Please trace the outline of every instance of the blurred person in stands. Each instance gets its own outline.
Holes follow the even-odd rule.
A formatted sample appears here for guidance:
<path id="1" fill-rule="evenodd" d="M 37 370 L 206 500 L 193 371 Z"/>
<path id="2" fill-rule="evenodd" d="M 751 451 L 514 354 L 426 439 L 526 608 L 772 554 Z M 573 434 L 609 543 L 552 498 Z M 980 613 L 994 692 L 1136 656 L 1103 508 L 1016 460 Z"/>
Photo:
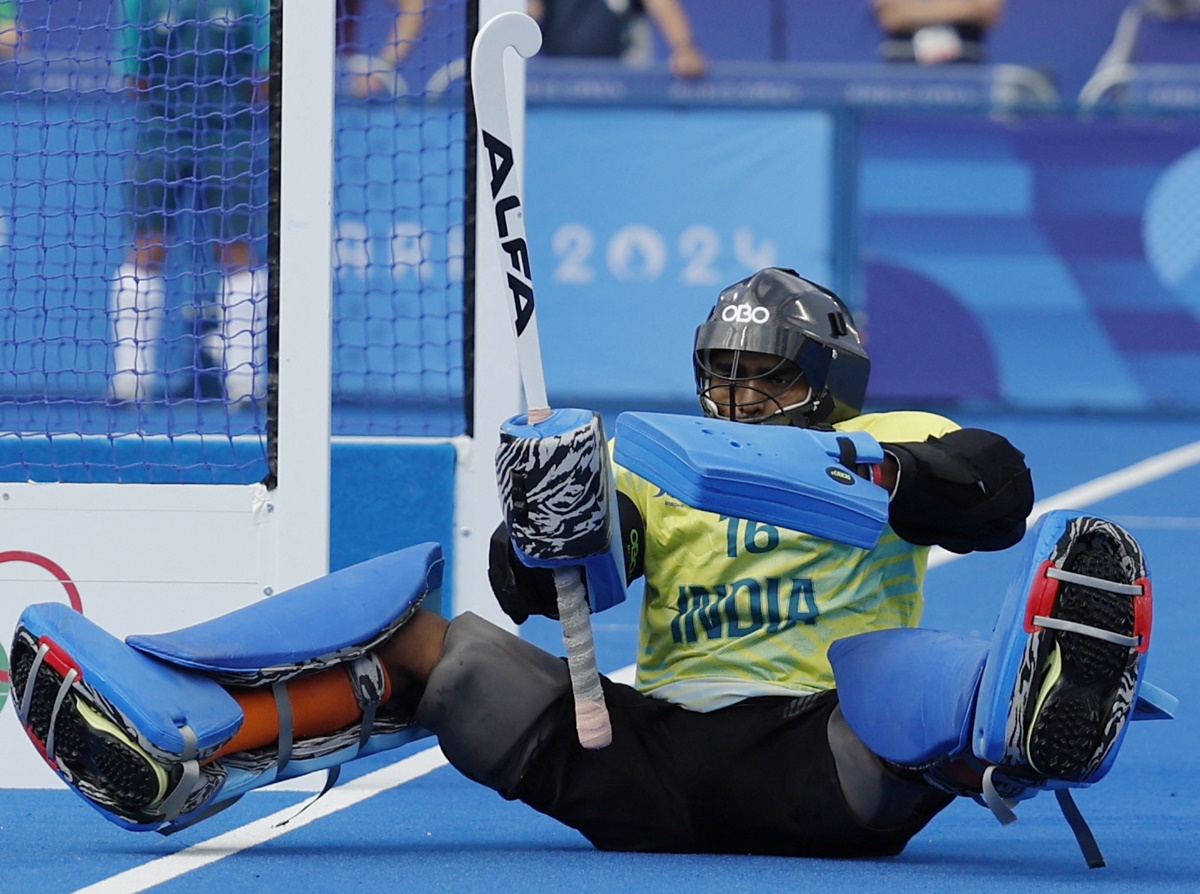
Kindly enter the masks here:
<path id="1" fill-rule="evenodd" d="M 132 244 L 110 283 L 113 366 L 108 395 L 115 402 L 137 402 L 161 397 L 165 390 L 161 352 L 169 281 L 166 270 L 168 249 L 200 245 L 210 252 L 219 270 L 212 331 L 204 334 L 202 348 L 207 363 L 220 370 L 225 399 L 243 406 L 266 393 L 266 268 L 252 241 L 265 230 L 266 140 L 265 100 L 268 75 L 269 38 L 267 0 L 123 0 L 117 6 L 122 19 L 117 45 L 128 97 L 133 105 L 137 136 L 124 181 Z M 180 222 L 191 220 L 192 232 L 179 233 Z"/>
<path id="2" fill-rule="evenodd" d="M 1166 20 L 1195 20 L 1200 19 L 1200 0 L 1143 0 L 1141 6 L 1149 13 Z"/>
<path id="3" fill-rule="evenodd" d="M 871 0 L 874 16 L 886 35 L 879 48 L 884 60 L 892 62 L 916 62 L 921 64 L 976 63 L 984 61 L 986 33 L 999 22 L 1006 0 Z"/>
<path id="4" fill-rule="evenodd" d="M 541 52 L 544 56 L 610 58 L 620 59 L 630 64 L 647 64 L 653 59 L 653 45 L 649 21 L 657 28 L 670 49 L 668 61 L 671 72 L 677 77 L 691 79 L 702 77 L 707 71 L 708 59 L 696 45 L 689 18 L 681 0 L 529 0 L 528 12 L 539 24 L 543 33 L 543 46 Z"/>
<path id="5" fill-rule="evenodd" d="M 1200 60 L 1200 43 L 1193 40 L 1173 41 L 1168 53 L 1170 58 L 1162 58 L 1163 48 L 1157 48 L 1152 60 L 1147 58 L 1145 42 L 1144 24 L 1148 19 L 1153 30 L 1155 24 L 1170 30 L 1183 27 L 1193 31 L 1200 22 L 1200 0 L 1132 0 L 1121 14 L 1111 43 L 1102 55 L 1094 71 L 1095 76 L 1108 69 L 1118 70 L 1123 67 L 1148 62 L 1189 64 Z"/>
<path id="6" fill-rule="evenodd" d="M 15 57 L 18 48 L 19 34 L 17 23 L 17 0 L 0 0 L 0 60 L 9 59 Z"/>
<path id="7" fill-rule="evenodd" d="M 392 27 L 382 45 L 373 53 L 362 27 L 367 18 L 367 3 L 363 0 L 340 0 L 337 4 L 337 45 L 343 68 L 348 77 L 347 88 L 352 96 L 360 97 L 396 95 L 396 70 L 409 55 L 423 31 L 427 8 L 426 0 L 393 0 L 396 12 Z"/>

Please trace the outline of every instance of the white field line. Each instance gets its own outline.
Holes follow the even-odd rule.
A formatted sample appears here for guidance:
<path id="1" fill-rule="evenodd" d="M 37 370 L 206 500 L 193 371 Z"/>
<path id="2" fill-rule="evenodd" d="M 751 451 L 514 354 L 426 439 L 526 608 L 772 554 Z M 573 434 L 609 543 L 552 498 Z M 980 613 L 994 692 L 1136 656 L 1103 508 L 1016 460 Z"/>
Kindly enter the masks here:
<path id="1" fill-rule="evenodd" d="M 424 775 L 447 764 L 439 748 L 431 747 L 396 763 L 334 788 L 297 816 L 297 805 L 118 874 L 79 890 L 74 894 L 135 894 L 176 878 L 186 873 L 266 842 L 318 819 L 355 805 L 374 795 Z M 1200 462 L 1200 445 L 1199 441 L 1166 452 L 1037 502 L 1030 517 L 1030 523 L 1047 512 L 1063 508 L 1080 508 L 1177 472 Z M 931 553 L 929 565 L 934 568 L 961 557 L 936 547 Z M 608 676 L 623 682 L 632 682 L 634 666 L 630 665 Z"/>
<path id="2" fill-rule="evenodd" d="M 336 786 L 298 815 L 301 805 L 294 805 L 248 824 L 125 871 L 78 890 L 75 894 L 134 894 L 172 880 L 182 875 L 271 840 L 321 818 L 353 806 L 376 794 L 427 774 L 448 764 L 439 747 L 431 747 L 393 764 L 341 785 Z"/>

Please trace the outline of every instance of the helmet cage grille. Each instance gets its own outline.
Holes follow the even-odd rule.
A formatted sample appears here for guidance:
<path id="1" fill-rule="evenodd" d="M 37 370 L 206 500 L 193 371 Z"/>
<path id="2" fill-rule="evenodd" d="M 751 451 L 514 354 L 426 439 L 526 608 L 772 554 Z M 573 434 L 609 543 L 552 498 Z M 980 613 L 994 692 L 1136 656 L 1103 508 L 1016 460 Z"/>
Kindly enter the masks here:
<path id="1" fill-rule="evenodd" d="M 740 370 L 741 351 L 734 351 L 732 368 L 716 370 L 711 361 L 712 351 L 721 349 L 706 349 L 696 352 L 695 360 L 698 382 L 698 393 L 702 408 L 711 418 L 739 419 L 741 408 L 764 405 L 764 415 L 742 420 L 757 423 L 793 423 L 793 413 L 811 413 L 816 394 L 810 382 L 804 399 L 784 404 L 780 398 L 795 387 L 806 375 L 792 360 L 777 355 L 779 362 L 774 368 L 743 374 Z M 786 374 L 794 370 L 791 380 L 769 390 L 757 384 L 763 380 L 780 374 L 781 370 Z M 748 392 L 754 396 L 749 400 L 739 400 L 739 392 Z M 714 384 L 714 379 L 720 379 L 720 384 Z"/>

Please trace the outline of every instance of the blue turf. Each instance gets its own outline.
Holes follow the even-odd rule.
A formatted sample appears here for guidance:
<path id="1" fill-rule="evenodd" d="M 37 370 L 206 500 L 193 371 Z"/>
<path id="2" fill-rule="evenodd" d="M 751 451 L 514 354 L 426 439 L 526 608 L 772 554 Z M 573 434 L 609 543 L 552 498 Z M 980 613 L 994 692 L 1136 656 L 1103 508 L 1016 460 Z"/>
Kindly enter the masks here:
<path id="1" fill-rule="evenodd" d="M 1019 823 L 1001 828 L 984 809 L 960 800 L 943 812 L 896 859 L 862 861 L 595 853 L 579 835 L 443 769 L 160 887 L 177 893 L 383 890 L 492 894 L 499 891 L 631 892 L 685 890 L 689 893 L 790 890 L 911 892 L 948 891 L 1200 891 L 1200 795 L 1197 791 L 1200 685 L 1193 557 L 1200 532 L 1200 467 L 1193 468 L 1086 508 L 1122 522 L 1140 538 L 1150 563 L 1155 592 L 1155 623 L 1148 678 L 1182 699 L 1177 721 L 1141 723 L 1131 729 L 1113 770 L 1100 784 L 1075 795 L 1110 863 L 1107 869 L 1088 871 L 1052 798 L 1043 796 L 1018 806 Z M 172 838 L 122 832 L 66 792 L 2 791 L 0 795 L 0 866 L 7 891 L 67 892 L 304 800 L 299 793 L 253 793 L 228 812 Z M 1042 498 L 1165 450 L 1200 439 L 1200 420 L 1136 418 L 960 417 L 960 421 L 994 428 L 1007 434 L 1028 454 Z M 929 571 L 926 624 L 987 634 L 1014 568 L 1015 552 L 966 557 Z M 594 618 L 601 666 L 614 669 L 634 660 L 636 598 Z M 557 650 L 559 632 L 553 623 L 529 623 L 525 632 L 532 639 Z M 350 776 L 384 766 L 387 755 L 369 759 Z"/>

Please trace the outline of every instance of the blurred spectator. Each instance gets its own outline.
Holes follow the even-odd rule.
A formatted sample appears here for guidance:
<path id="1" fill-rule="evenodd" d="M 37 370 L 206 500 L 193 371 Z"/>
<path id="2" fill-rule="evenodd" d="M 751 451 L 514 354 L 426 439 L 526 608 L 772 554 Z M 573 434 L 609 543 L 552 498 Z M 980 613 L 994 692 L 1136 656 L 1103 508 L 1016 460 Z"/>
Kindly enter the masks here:
<path id="1" fill-rule="evenodd" d="M 1142 5 L 1145 11 L 1162 19 L 1173 20 L 1177 19 L 1200 20 L 1200 0 L 1143 0 Z"/>
<path id="2" fill-rule="evenodd" d="M 997 23 L 1004 10 L 1005 0 L 871 0 L 876 19 L 886 35 L 880 49 L 884 60 L 928 64 L 957 63 L 978 63 L 984 60 L 984 43 L 987 31 Z"/>
<path id="3" fill-rule="evenodd" d="M 397 68 L 408 56 L 423 30 L 427 6 L 426 0 L 391 0 L 397 8 L 392 27 L 386 39 L 374 54 L 368 51 L 371 45 L 369 38 L 361 32 L 363 23 L 366 19 L 366 0 L 337 0 L 337 44 L 344 71 L 348 77 L 347 88 L 351 95 L 359 97 L 395 95 L 404 91 L 397 89 Z"/>
<path id="4" fill-rule="evenodd" d="M 233 403 L 264 395 L 266 387 L 266 271 L 255 251 L 253 239 L 265 230 L 265 122 L 263 116 L 269 46 L 267 0 L 122 0 L 117 5 L 123 17 L 119 41 L 127 88 L 134 104 L 137 135 L 126 182 L 126 198 L 132 233 L 130 249 L 111 282 L 110 309 L 113 326 L 113 373 L 109 384 L 110 396 L 116 401 L 140 401 L 158 396 L 163 390 L 161 361 L 168 283 L 166 266 L 168 245 L 189 247 L 200 241 L 211 250 L 220 272 L 213 331 L 205 336 L 203 349 L 209 363 L 221 370 L 226 399 Z M 175 231 L 181 221 L 190 220 L 194 229 L 183 239 Z"/>
<path id="5" fill-rule="evenodd" d="M 647 18 L 654 23 L 670 50 L 668 62 L 673 75 L 683 78 L 699 78 L 707 72 L 707 58 L 695 45 L 690 20 L 680 0 L 529 0 L 529 13 L 541 26 L 543 33 L 543 55 L 550 56 L 615 58 L 634 64 L 648 63 L 653 57 L 652 37 L 647 26 Z"/>
<path id="6" fill-rule="evenodd" d="M 17 29 L 17 14 L 18 0 L 0 0 L 0 60 L 11 59 L 16 55 L 19 33 Z"/>

